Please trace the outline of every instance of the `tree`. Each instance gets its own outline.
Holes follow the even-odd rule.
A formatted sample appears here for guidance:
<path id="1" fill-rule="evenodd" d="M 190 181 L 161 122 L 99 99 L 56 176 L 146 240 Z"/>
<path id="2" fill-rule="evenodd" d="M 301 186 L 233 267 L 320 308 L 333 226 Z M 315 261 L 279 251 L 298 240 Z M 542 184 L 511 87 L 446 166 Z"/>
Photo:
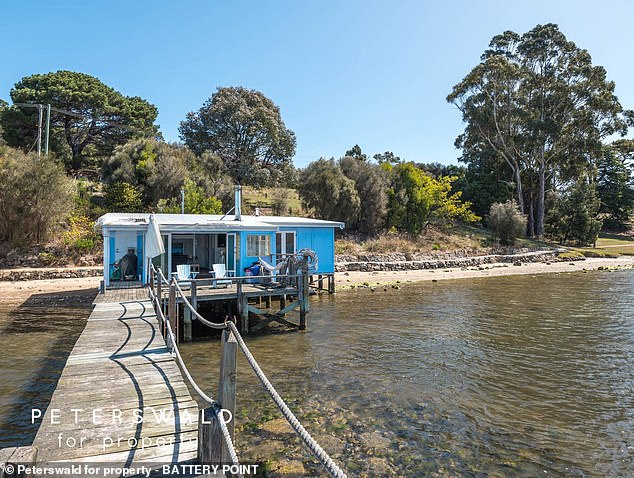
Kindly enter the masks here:
<path id="1" fill-rule="evenodd" d="M 607 80 L 605 68 L 593 66 L 589 53 L 568 40 L 555 24 L 537 25 L 524 35 L 508 31 L 493 38 L 480 63 L 454 88 L 447 100 L 458 107 L 466 124 L 465 132 L 458 137 L 455 144 L 468 153 L 467 157 L 493 153 L 508 166 L 514 176 L 518 203 L 521 211 L 525 209 L 524 181 L 535 179 L 530 196 L 536 203 L 535 232 L 540 237 L 544 231 L 545 199 L 547 182 L 558 172 L 584 169 L 571 163 L 576 162 L 586 163 L 600 153 L 603 139 L 614 133 L 625 134 L 626 126 L 622 108 L 614 92 L 614 83 Z"/>
<path id="2" fill-rule="evenodd" d="M 157 128 L 154 124 L 158 113 L 156 107 L 139 97 L 127 97 L 90 75 L 69 71 L 58 71 L 53 73 L 37 74 L 24 78 L 16 84 L 10 93 L 13 103 L 51 104 L 54 109 L 51 116 L 51 150 L 62 157 L 68 157 L 67 168 L 76 170 L 81 168 L 88 152 L 93 155 L 102 156 L 111 154 L 115 147 L 134 137 L 157 135 Z M 5 138 L 10 145 L 25 148 L 31 147 L 37 135 L 37 109 L 18 106 L 12 106 L 1 118 L 5 133 Z"/>
<path id="3" fill-rule="evenodd" d="M 386 173 L 379 165 L 375 165 L 364 160 L 360 161 L 358 158 L 345 156 L 339 160 L 339 166 L 344 175 L 353 181 L 360 203 L 357 217 L 350 223 L 350 227 L 367 234 L 376 234 L 385 224 L 385 219 L 387 212 L 387 186 Z"/>
<path id="4" fill-rule="evenodd" d="M 442 177 L 435 179 L 418 168 L 412 163 L 400 163 L 391 170 L 391 183 L 388 192 L 388 225 L 413 235 L 422 234 L 431 224 L 442 225 L 454 220 L 461 220 L 467 222 L 473 222 L 479 219 L 470 209 L 470 203 L 461 202 L 461 192 L 451 193 L 451 185 L 455 177 Z"/>
<path id="5" fill-rule="evenodd" d="M 183 146 L 167 143 L 154 139 L 137 139 L 129 142 L 116 148 L 112 156 L 105 159 L 102 168 L 102 175 L 104 182 L 109 183 L 122 181 L 134 185 L 141 193 L 142 201 L 145 206 L 155 206 L 160 199 L 166 199 L 178 195 L 183 184 L 189 173 L 188 168 L 195 160 L 193 153 Z"/>
<path id="6" fill-rule="evenodd" d="M 597 162 L 597 192 L 601 201 L 601 213 L 607 215 L 605 223 L 609 223 L 611 227 L 622 229 L 629 223 L 630 217 L 634 212 L 634 173 L 633 169 L 634 159 L 634 140 L 619 140 L 606 147 L 603 154 L 599 158 Z"/>
<path id="7" fill-rule="evenodd" d="M 314 210 L 317 216 L 322 219 L 350 222 L 354 222 L 358 215 L 360 207 L 360 200 L 356 190 L 354 181 L 346 177 L 333 159 L 327 160 L 323 158 L 311 163 L 302 171 L 299 192 L 300 196 L 305 206 Z"/>
<path id="8" fill-rule="evenodd" d="M 357 144 L 355 144 L 351 149 L 346 151 L 344 155 L 344 157 L 350 157 L 360 161 L 367 161 L 368 158 L 367 155 L 362 152 L 361 147 Z"/>
<path id="9" fill-rule="evenodd" d="M 550 236 L 557 240 L 562 244 L 572 242 L 578 245 L 589 245 L 595 243 L 602 226 L 602 220 L 598 218 L 601 202 L 597 194 L 595 186 L 588 178 L 581 177 L 568 186 L 562 193 L 556 194 L 553 200 L 553 205 L 546 218 L 546 230 Z"/>
<path id="10" fill-rule="evenodd" d="M 510 200 L 503 203 L 496 203 L 492 204 L 487 219 L 487 223 L 492 232 L 493 239 L 498 240 L 503 245 L 514 245 L 517 238 L 525 234 L 526 228 L 526 218 L 519 210 L 516 203 Z"/>
<path id="11" fill-rule="evenodd" d="M 394 165 L 399 163 L 402 161 L 400 157 L 396 156 L 392 151 L 387 151 L 383 153 L 378 153 L 373 156 L 373 159 L 379 164 L 390 164 Z"/>
<path id="12" fill-rule="evenodd" d="M 58 163 L 48 158 L 39 158 L 34 154 L 26 154 L 18 150 L 0 145 L 0 240 L 8 240 L 20 245 L 24 245 L 44 242 L 51 238 L 69 214 L 72 207 L 74 192 L 73 184 Z"/>
<path id="13" fill-rule="evenodd" d="M 182 139 L 189 148 L 199 155 L 207 151 L 217 154 L 222 160 L 226 171 L 237 183 L 245 185 L 262 186 L 275 182 L 286 165 L 290 163 L 295 151 L 296 142 L 294 133 L 284 125 L 278 107 L 260 92 L 240 87 L 221 87 L 203 105 L 198 111 L 189 113 L 184 121 L 180 124 L 179 131 Z"/>
<path id="14" fill-rule="evenodd" d="M 4 138 L 4 133 L 2 125 L 2 116 L 8 108 L 8 103 L 0 98 L 0 146 L 2 146 L 6 144 L 6 142 Z"/>
<path id="15" fill-rule="evenodd" d="M 207 195 L 203 189 L 190 179 L 186 179 L 184 185 L 184 212 L 187 214 L 218 214 L 222 213 L 222 202 L 215 197 Z M 163 199 L 159 201 L 158 209 L 163 213 L 181 213 L 182 207 L 180 195 L 167 200 Z"/>
<path id="16" fill-rule="evenodd" d="M 141 193 L 134 185 L 124 181 L 116 181 L 104 186 L 104 202 L 108 211 L 113 212 L 141 212 L 142 208 Z"/>

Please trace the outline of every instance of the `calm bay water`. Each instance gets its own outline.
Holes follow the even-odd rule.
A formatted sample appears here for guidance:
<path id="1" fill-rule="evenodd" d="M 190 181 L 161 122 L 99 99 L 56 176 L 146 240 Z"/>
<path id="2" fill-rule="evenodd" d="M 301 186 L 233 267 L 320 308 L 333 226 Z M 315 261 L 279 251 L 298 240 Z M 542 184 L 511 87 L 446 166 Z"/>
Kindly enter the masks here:
<path id="1" fill-rule="evenodd" d="M 357 290 L 314 299 L 309 319 L 309 331 L 248 337 L 246 342 L 273 383 L 309 431 L 352 475 L 385 476 L 626 476 L 634 472 L 634 271 L 623 271 L 492 278 L 411 285 L 396 289 Z M 22 309 L 18 315 L 0 308 L 3 352 L 0 368 L 0 446 L 27 444 L 35 432 L 27 425 L 31 406 L 46 401 L 65 357 L 83 326 L 84 309 L 60 309 L 55 318 L 41 321 L 42 310 Z M 244 461 L 256 460 L 307 475 L 320 475 L 320 467 L 312 462 L 297 439 L 284 427 L 275 408 L 241 357 L 238 377 L 237 446 Z M 217 341 L 182 344 L 183 355 L 198 383 L 217 383 L 218 345 Z"/>
<path id="2" fill-rule="evenodd" d="M 407 286 L 399 290 L 342 292 L 333 297 L 323 296 L 312 304 L 308 332 L 247 338 L 252 351 L 280 393 L 290 399 L 298 416 L 351 473 L 372 476 L 625 476 L 634 472 L 634 272 L 625 272 L 502 277 Z M 306 456 L 297 440 L 273 426 L 278 415 L 242 359 L 239 374 L 238 418 L 239 442 L 249 458 L 283 463 L 289 456 Z M 217 344 L 197 343 L 183 349 L 195 375 L 202 384 L 214 382 L 218 351 Z M 319 471 L 309 465 L 305 472 Z"/>
<path id="3" fill-rule="evenodd" d="M 65 364 L 67 357 L 84 327 L 90 308 L 86 306 L 68 306 L 58 300 L 41 300 L 27 301 L 26 305 L 18 307 L 0 302 L 0 336 L 1 342 L 0 365 L 0 447 L 30 445 L 37 431 L 39 423 L 31 424 L 30 420 L 32 408 L 46 409 L 59 377 Z"/>

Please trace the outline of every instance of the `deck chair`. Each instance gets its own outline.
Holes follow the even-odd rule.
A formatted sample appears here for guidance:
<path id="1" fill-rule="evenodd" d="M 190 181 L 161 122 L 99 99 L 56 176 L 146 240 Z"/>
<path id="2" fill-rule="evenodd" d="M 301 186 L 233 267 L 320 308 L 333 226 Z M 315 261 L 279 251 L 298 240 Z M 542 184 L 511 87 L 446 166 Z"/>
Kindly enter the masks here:
<path id="1" fill-rule="evenodd" d="M 228 287 L 232 285 L 232 280 L 228 279 L 228 275 L 226 269 L 225 264 L 220 263 L 218 264 L 213 264 L 212 267 L 214 272 L 215 278 L 212 283 L 214 288 L 220 285 L 224 285 Z"/>
<path id="2" fill-rule="evenodd" d="M 176 265 L 177 270 L 176 276 L 180 286 L 183 287 L 183 286 L 190 287 L 192 282 L 188 281 L 191 279 L 191 266 L 187 264 Z"/>

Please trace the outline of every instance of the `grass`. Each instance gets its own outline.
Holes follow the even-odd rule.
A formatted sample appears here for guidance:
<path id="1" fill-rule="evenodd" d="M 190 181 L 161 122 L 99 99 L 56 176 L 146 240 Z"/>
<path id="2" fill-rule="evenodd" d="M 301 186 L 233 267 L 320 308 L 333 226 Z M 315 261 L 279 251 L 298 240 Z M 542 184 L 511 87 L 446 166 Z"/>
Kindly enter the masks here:
<path id="1" fill-rule="evenodd" d="M 425 234 L 415 238 L 400 234 L 390 233 L 385 233 L 377 237 L 363 240 L 356 237 L 349 237 L 336 240 L 335 249 L 335 254 L 390 253 L 394 252 L 405 253 L 428 253 L 437 251 L 442 252 L 461 250 L 478 250 L 492 245 L 490 232 L 482 228 L 464 225 L 458 225 L 449 229 L 429 229 Z M 517 239 L 515 248 L 550 248 L 552 244 L 527 238 Z"/>
<path id="2" fill-rule="evenodd" d="M 600 257 L 611 258 L 618 257 L 622 255 L 634 255 L 634 237 L 625 234 L 601 233 L 596 243 L 596 247 L 590 247 L 574 248 L 573 250 L 577 251 L 588 257 Z"/>
<path id="3" fill-rule="evenodd" d="M 268 215 L 272 215 L 272 204 L 275 197 L 280 194 L 284 194 L 288 198 L 287 202 L 289 210 L 285 215 L 299 216 L 303 215 L 301 202 L 298 194 L 295 189 L 283 188 L 265 188 L 257 189 L 253 187 L 243 186 L 242 199 L 243 197 L 243 207 L 247 207 L 246 211 L 252 213 L 256 207 L 260 208 L 263 214 Z"/>

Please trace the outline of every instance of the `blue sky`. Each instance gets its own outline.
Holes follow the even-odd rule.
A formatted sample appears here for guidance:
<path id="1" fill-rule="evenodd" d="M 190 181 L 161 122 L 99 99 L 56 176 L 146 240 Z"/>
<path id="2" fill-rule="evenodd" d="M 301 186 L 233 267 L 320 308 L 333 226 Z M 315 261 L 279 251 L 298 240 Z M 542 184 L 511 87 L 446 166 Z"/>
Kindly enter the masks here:
<path id="1" fill-rule="evenodd" d="M 462 129 L 460 114 L 444 98 L 477 62 L 492 36 L 507 30 L 523 33 L 539 23 L 557 22 L 568 38 L 589 51 L 595 64 L 605 66 L 623 106 L 634 109 L 634 27 L 634 1 L 451 1 L 209 1 L 91 1 L 87 0 L 25 1 L 0 0 L 0 98 L 9 100 L 9 90 L 22 76 L 65 69 L 89 73 L 127 95 L 138 95 L 158 106 L 160 127 L 167 140 L 178 140 L 178 125 L 188 112 L 197 109 L 220 86 L 242 86 L 262 91 L 280 107 L 285 124 L 297 134 L 296 165 L 302 166 L 319 157 L 339 156 L 356 143 L 369 155 L 389 150 L 409 161 L 455 163 L 459 153 L 452 144 Z"/>

